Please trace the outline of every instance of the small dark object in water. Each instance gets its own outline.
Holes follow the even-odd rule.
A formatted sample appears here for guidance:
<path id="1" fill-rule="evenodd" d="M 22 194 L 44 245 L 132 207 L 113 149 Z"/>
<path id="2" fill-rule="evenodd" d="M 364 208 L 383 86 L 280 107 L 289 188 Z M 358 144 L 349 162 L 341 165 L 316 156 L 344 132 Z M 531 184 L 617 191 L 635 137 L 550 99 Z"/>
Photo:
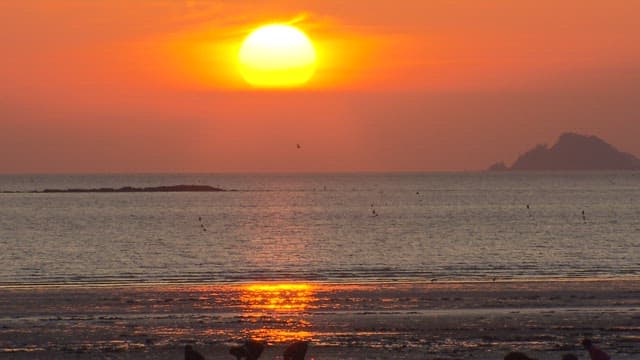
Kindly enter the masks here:
<path id="1" fill-rule="evenodd" d="M 237 360 L 245 359 L 248 360 L 257 360 L 263 352 L 265 346 L 261 343 L 253 340 L 247 340 L 243 345 L 239 346 L 233 347 L 229 350 L 230 354 L 235 356 Z"/>
<path id="2" fill-rule="evenodd" d="M 506 355 L 505 354 L 504 360 L 536 360 L 534 359 L 529 357 L 523 353 L 519 352 L 511 352 Z"/>
<path id="3" fill-rule="evenodd" d="M 304 360 L 308 347 L 308 342 L 304 341 L 297 341 L 290 345 L 286 348 L 283 354 L 283 360 Z"/>
<path id="4" fill-rule="evenodd" d="M 199 353 L 193 349 L 191 345 L 186 345 L 185 348 L 185 360 L 205 360 L 204 356 Z"/>

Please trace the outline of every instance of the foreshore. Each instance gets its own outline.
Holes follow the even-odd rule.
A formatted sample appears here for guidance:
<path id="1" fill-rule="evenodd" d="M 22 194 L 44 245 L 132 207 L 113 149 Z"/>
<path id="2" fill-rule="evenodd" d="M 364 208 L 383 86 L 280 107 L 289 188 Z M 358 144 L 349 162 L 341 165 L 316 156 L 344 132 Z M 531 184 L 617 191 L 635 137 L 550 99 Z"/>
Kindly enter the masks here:
<path id="1" fill-rule="evenodd" d="M 208 359 L 232 359 L 227 350 L 229 345 L 252 337 L 269 345 L 262 358 L 277 359 L 286 343 L 302 339 L 311 343 L 307 359 L 500 359 L 510 350 L 522 351 L 539 359 L 560 359 L 561 354 L 570 352 L 586 357 L 578 342 L 587 336 L 617 359 L 638 359 L 640 351 L 640 279 L 591 280 L 454 282 L 394 283 L 366 284 L 280 283 L 210 285 L 206 284 L 119 286 L 37 286 L 0 288 L 0 356 L 15 359 L 86 359 L 101 358 L 124 359 L 181 359 L 184 344 L 191 344 Z"/>

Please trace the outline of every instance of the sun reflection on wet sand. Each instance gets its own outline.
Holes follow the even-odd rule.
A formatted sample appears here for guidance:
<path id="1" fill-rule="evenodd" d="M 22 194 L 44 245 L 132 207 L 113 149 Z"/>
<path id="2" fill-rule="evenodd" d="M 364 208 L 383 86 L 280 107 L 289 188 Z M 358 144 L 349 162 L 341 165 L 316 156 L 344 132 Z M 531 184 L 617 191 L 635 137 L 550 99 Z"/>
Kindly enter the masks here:
<path id="1" fill-rule="evenodd" d="M 263 310 L 286 312 L 301 312 L 312 307 L 314 302 L 318 300 L 315 296 L 315 289 L 314 285 L 293 283 L 291 284 L 256 284 L 245 286 L 242 290 L 241 301 L 249 309 L 254 311 Z"/>
<path id="2" fill-rule="evenodd" d="M 290 343 L 294 341 L 307 340 L 311 339 L 314 334 L 308 331 L 291 331 L 279 329 L 267 328 L 262 328 L 249 331 L 248 336 L 252 339 L 260 341 L 266 341 L 272 343 Z"/>
<path id="3" fill-rule="evenodd" d="M 251 338 L 263 341 L 280 343 L 301 340 L 310 340 L 314 335 L 309 329 L 313 326 L 305 317 L 305 311 L 314 308 L 317 301 L 315 285 L 299 283 L 280 283 L 278 284 L 254 284 L 243 286 L 241 291 L 240 300 L 243 305 L 245 316 L 256 317 L 257 323 L 261 324 L 259 328 L 247 329 L 246 335 Z"/>

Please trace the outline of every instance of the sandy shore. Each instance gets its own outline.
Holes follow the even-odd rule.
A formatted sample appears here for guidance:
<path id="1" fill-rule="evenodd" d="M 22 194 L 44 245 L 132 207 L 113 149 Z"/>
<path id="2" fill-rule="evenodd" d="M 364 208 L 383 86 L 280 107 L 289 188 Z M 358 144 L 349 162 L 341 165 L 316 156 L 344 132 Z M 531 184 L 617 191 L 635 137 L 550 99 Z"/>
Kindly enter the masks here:
<path id="1" fill-rule="evenodd" d="M 640 359 L 640 280 L 622 280 L 574 281 L 536 281 L 352 285 L 344 284 L 182 285 L 77 287 L 17 287 L 0 289 L 0 357 L 18 359 L 181 359 L 183 344 L 191 344 L 209 359 L 231 359 L 227 352 L 228 345 L 250 337 L 270 343 L 263 359 L 279 358 L 285 344 L 298 339 L 308 340 L 312 343 L 307 358 L 327 359 L 500 359 L 509 350 L 520 350 L 542 359 L 560 359 L 561 353 L 574 352 L 586 360 L 586 355 L 578 343 L 584 337 L 590 337 L 616 359 Z"/>

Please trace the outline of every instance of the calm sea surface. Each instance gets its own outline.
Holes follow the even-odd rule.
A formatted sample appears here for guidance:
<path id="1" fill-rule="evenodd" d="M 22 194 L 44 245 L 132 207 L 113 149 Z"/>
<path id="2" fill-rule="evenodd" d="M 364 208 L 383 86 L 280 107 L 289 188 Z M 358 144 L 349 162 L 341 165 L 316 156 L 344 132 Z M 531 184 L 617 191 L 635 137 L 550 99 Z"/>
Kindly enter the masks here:
<path id="1" fill-rule="evenodd" d="M 640 275 L 640 172 L 616 172 L 612 173 L 503 173 L 284 175 L 30 175 L 0 176 L 0 191 L 26 191 L 47 189 L 205 184 L 239 191 L 212 193 L 60 193 L 54 194 L 0 193 L 0 285 L 37 284 L 78 284 L 276 281 L 291 280 L 344 282 L 458 280 L 576 277 L 623 277 Z"/>

